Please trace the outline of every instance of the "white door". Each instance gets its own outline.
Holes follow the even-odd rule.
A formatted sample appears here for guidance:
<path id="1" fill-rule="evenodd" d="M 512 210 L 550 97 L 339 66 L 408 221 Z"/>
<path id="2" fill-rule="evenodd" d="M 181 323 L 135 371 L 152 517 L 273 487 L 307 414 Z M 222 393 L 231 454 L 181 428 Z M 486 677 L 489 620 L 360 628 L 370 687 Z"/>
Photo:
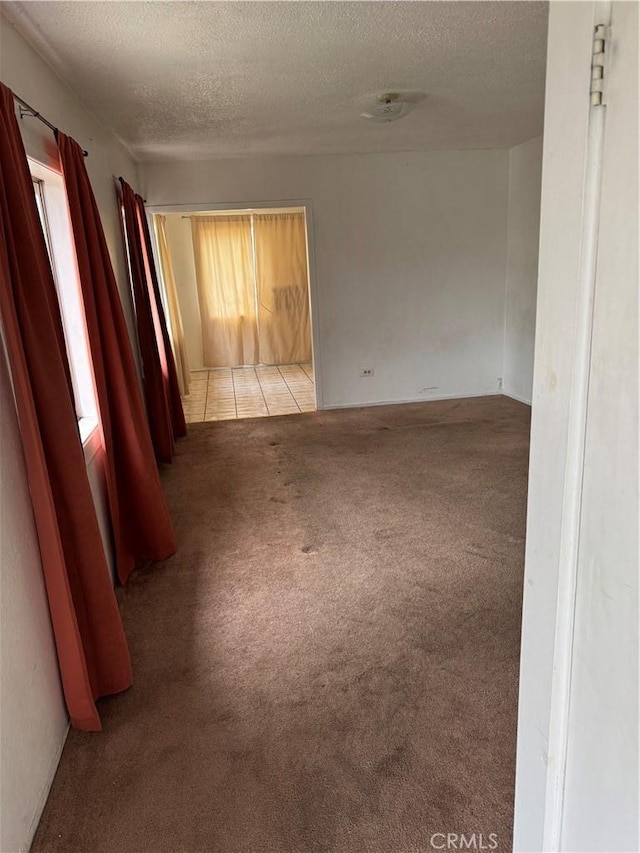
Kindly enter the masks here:
<path id="1" fill-rule="evenodd" d="M 514 846 L 516 850 L 638 851 L 638 825 L 638 4 L 622 2 L 606 3 L 551 3 L 543 166 L 540 257 L 520 697 Z M 605 45 L 604 106 L 592 106 L 588 95 L 594 26 L 610 18 Z"/>

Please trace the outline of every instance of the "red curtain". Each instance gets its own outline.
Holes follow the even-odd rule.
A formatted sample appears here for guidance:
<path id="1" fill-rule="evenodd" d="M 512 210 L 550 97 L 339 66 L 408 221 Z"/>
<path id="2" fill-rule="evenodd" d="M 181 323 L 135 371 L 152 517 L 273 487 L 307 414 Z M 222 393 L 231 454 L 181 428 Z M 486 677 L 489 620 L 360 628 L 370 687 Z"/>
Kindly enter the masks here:
<path id="1" fill-rule="evenodd" d="M 102 728 L 94 699 L 126 689 L 132 682 L 130 659 L 98 525 L 78 429 L 59 307 L 27 162 L 15 114 L 12 92 L 0 83 L 0 311 L 19 420 L 27 472 L 65 698 L 73 726 L 88 731 Z"/>
<path id="2" fill-rule="evenodd" d="M 57 131 L 57 136 L 74 238 L 105 451 L 105 471 L 119 577 L 124 584 L 137 563 L 143 560 L 163 560 L 175 552 L 176 544 L 158 473 L 125 319 L 97 206 L 86 169 L 81 147 L 72 139 Z"/>
<path id="3" fill-rule="evenodd" d="M 130 185 L 121 179 L 126 236 L 136 310 L 137 327 L 143 368 L 145 394 L 152 440 L 158 460 L 170 463 L 174 452 L 174 438 L 186 435 L 186 426 L 181 402 L 173 353 L 170 346 L 152 253 L 150 237 L 142 198 L 136 195 Z"/>
<path id="4" fill-rule="evenodd" d="M 144 245 L 147 261 L 147 276 L 151 283 L 155 303 L 158 307 L 159 323 L 163 349 L 167 356 L 167 390 L 174 437 L 185 437 L 187 430 L 181 398 L 176 366 L 161 298 L 157 273 L 154 262 L 151 238 L 144 200 L 141 196 L 136 195 L 137 208 L 144 238 Z"/>

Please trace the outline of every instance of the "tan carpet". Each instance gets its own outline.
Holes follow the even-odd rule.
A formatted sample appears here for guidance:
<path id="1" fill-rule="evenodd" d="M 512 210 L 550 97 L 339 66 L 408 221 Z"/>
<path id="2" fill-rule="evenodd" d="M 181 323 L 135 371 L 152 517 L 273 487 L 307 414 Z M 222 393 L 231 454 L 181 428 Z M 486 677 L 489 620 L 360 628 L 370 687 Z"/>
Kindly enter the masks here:
<path id="1" fill-rule="evenodd" d="M 102 702 L 103 734 L 71 733 L 32 849 L 39 851 L 214 851 L 222 853 L 414 853 L 432 850 L 431 835 L 441 832 L 499 834 L 500 850 L 510 850 L 529 417 L 529 408 L 506 398 L 493 397 L 194 425 L 164 479 L 180 542 L 179 554 L 164 563 L 138 572 L 120 598 L 134 662 L 135 684 L 126 694 Z"/>

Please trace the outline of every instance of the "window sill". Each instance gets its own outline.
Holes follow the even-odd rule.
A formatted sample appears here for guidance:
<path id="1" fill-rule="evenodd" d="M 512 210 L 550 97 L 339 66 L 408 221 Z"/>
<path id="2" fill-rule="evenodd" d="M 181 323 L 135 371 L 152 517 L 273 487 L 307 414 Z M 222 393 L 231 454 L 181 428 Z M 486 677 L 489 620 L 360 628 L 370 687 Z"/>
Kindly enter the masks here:
<path id="1" fill-rule="evenodd" d="M 98 419 L 94 417 L 83 417 L 78 420 L 78 425 L 80 436 L 84 451 L 85 461 L 87 465 L 91 462 L 101 445 L 101 440 L 100 431 L 98 428 Z"/>

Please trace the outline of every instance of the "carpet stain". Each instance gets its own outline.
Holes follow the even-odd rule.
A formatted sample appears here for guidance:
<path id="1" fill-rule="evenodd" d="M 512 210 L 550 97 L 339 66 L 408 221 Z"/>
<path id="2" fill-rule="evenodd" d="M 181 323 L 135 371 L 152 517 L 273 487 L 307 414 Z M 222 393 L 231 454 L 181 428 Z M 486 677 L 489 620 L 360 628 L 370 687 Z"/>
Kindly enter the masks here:
<path id="1" fill-rule="evenodd" d="M 134 664 L 134 685 L 126 693 L 100 701 L 102 733 L 70 732 L 32 850 L 69 853 L 426 853 L 433 833 L 497 833 L 499 851 L 511 850 L 519 648 L 526 501 L 529 408 L 501 396 L 192 425 L 163 481 L 180 545 L 176 556 L 138 570 L 118 596 Z"/>

